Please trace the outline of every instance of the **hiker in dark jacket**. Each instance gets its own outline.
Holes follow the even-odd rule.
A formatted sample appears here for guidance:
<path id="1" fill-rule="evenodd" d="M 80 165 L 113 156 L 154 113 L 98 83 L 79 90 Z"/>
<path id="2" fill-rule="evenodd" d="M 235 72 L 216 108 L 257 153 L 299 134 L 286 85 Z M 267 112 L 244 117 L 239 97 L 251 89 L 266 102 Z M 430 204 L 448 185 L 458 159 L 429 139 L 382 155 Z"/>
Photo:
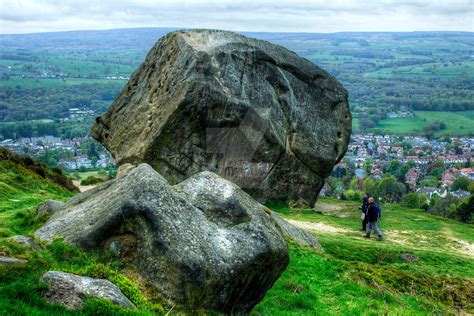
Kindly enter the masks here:
<path id="1" fill-rule="evenodd" d="M 368 223 L 365 237 L 370 238 L 371 231 L 374 230 L 377 235 L 378 239 L 378 240 L 382 240 L 382 235 L 378 227 L 377 228 L 377 223 L 380 218 L 380 207 L 377 205 L 372 197 L 371 196 L 368 200 L 369 205 L 367 211 L 367 215 L 366 215 Z"/>
<path id="2" fill-rule="evenodd" d="M 362 205 L 361 205 L 360 209 L 362 213 L 361 215 L 362 223 L 362 231 L 366 231 L 366 226 L 368 222 L 367 219 L 367 210 L 369 205 L 368 202 L 369 196 L 367 195 L 363 197 Z"/>

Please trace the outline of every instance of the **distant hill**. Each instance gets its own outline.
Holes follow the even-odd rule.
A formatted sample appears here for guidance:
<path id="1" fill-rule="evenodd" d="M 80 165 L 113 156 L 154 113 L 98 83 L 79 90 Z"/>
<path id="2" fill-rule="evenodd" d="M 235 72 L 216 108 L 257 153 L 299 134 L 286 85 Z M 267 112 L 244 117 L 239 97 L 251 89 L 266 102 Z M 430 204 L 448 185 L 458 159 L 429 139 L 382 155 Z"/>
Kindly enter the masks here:
<path id="1" fill-rule="evenodd" d="M 402 113 L 406 111 L 461 111 L 474 110 L 474 85 L 473 32 L 420 32 L 398 33 L 388 32 L 288 33 L 244 32 L 247 36 L 263 39 L 282 45 L 326 69 L 345 85 L 349 92 L 351 108 L 357 119 L 355 127 L 365 131 L 390 125 L 388 132 L 395 132 L 398 128 L 383 122 L 389 113 Z M 0 34 L 0 122 L 13 122 L 29 120 L 65 118 L 69 115 L 69 109 L 79 107 L 100 113 L 104 111 L 133 72 L 144 59 L 147 52 L 160 37 L 177 28 L 137 28 L 94 31 L 78 31 L 26 34 Z M 465 128 L 461 134 L 468 134 Z"/>

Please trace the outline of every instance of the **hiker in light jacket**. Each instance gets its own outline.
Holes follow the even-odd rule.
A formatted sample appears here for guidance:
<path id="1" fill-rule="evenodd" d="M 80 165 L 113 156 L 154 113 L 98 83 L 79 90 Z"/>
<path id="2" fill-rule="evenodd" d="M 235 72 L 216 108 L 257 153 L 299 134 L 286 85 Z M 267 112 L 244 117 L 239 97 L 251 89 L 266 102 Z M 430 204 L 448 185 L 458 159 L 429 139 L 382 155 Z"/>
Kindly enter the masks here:
<path id="1" fill-rule="evenodd" d="M 368 200 L 369 205 L 367 211 L 367 215 L 366 215 L 368 223 L 365 237 L 370 238 L 371 231 L 374 230 L 377 235 L 378 239 L 378 240 L 382 240 L 382 235 L 377 225 L 377 223 L 380 218 L 381 214 L 380 207 L 377 205 L 372 197 L 371 196 Z"/>

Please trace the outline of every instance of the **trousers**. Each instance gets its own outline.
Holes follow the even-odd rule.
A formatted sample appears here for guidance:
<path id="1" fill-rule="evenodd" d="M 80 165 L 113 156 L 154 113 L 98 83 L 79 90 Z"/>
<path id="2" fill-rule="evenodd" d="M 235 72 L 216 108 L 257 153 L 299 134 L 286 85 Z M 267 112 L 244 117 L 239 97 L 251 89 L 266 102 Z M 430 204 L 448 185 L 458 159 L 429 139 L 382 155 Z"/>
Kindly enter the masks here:
<path id="1" fill-rule="evenodd" d="M 367 228 L 366 231 L 367 235 L 371 236 L 370 235 L 371 231 L 374 230 L 378 237 L 382 235 L 380 230 L 379 229 L 377 225 L 377 222 L 368 222 Z"/>

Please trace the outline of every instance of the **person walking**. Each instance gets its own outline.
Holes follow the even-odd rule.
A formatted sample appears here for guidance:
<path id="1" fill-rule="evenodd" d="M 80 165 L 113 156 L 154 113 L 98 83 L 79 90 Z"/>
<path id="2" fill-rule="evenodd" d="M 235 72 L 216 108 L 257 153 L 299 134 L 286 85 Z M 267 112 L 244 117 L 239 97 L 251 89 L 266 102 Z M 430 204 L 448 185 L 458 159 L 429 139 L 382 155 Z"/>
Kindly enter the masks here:
<path id="1" fill-rule="evenodd" d="M 363 197 L 362 204 L 359 209 L 361 210 L 362 227 L 362 231 L 366 231 L 367 221 L 368 223 L 367 210 L 369 205 L 368 202 L 369 197 L 370 196 L 366 195 Z"/>
<path id="2" fill-rule="evenodd" d="M 365 236 L 366 238 L 370 238 L 371 231 L 373 230 L 377 235 L 377 239 L 379 240 L 383 240 L 382 235 L 377 225 L 378 220 L 381 218 L 381 210 L 379 206 L 375 203 L 374 198 L 370 197 L 368 201 L 367 215 L 366 215 L 368 223 Z"/>

